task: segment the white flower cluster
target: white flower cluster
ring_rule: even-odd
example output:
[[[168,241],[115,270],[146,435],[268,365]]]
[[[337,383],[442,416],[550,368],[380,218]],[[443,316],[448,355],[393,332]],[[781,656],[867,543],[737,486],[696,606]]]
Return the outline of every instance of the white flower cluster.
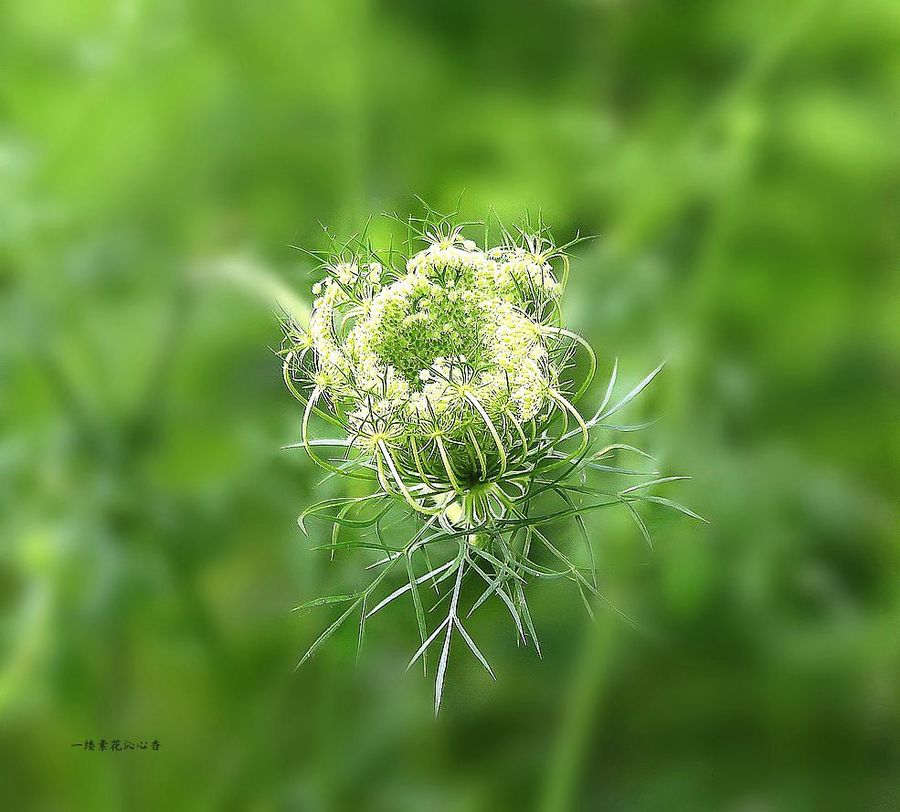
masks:
[[[523,433],[523,427],[550,404],[549,392],[557,386],[559,373],[547,348],[551,335],[541,323],[541,316],[556,300],[562,291],[548,260],[522,247],[503,246],[484,251],[455,234],[436,241],[407,261],[404,271],[387,271],[378,263],[343,262],[329,266],[327,278],[313,287],[315,298],[309,325],[310,342],[315,358],[314,383],[332,404],[344,412],[360,446],[374,439],[426,443],[438,435],[459,447],[475,441],[491,447],[486,437],[509,438],[512,446]]]

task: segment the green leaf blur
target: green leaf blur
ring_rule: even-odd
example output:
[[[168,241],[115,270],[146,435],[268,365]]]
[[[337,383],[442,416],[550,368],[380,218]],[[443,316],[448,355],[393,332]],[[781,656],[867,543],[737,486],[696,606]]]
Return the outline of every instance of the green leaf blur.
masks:
[[[695,0],[413,1],[14,0],[0,6],[0,801],[9,810],[662,810],[843,810],[900,808],[900,523],[898,519],[898,279],[900,9],[888,0]],[[602,607],[591,622],[577,596],[537,584],[531,597],[544,657],[517,646],[506,608],[484,603],[469,623],[499,682],[470,656],[452,658],[440,719],[432,719],[432,681],[403,668],[419,642],[419,607],[387,607],[368,622],[358,665],[356,628],[342,628],[295,674],[296,659],[347,606],[339,602],[290,611],[327,593],[354,599],[360,568],[379,553],[351,546],[330,558],[331,526],[311,516],[304,538],[295,517],[313,501],[366,495],[318,471],[297,448],[300,416],[280,377],[278,312],[306,313],[313,260],[291,246],[326,248],[319,220],[337,235],[353,234],[373,212],[419,213],[417,196],[468,221],[540,211],[558,236],[598,235],[574,248],[565,317],[598,351],[601,374],[581,403],[592,412],[617,357],[621,397],[665,357],[667,369],[614,419],[625,427],[658,419],[639,435],[662,469],[692,474],[664,492],[710,520],[706,526],[645,500],[638,525],[627,512],[583,517],[596,551],[601,591],[639,623],[636,630]],[[93,752],[71,745],[102,740],[160,740],[159,751]],[[610,467],[637,465],[625,448]],[[372,239],[387,237],[389,226],[375,218]]]

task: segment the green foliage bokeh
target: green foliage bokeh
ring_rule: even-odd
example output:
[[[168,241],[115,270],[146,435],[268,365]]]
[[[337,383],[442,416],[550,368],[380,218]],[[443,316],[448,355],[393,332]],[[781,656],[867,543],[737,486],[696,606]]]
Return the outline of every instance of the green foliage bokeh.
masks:
[[[452,2],[15,0],[0,7],[0,779],[4,809],[496,810],[507,809],[851,810],[900,808],[900,561],[897,511],[898,247],[900,12],[890,0]],[[431,681],[402,670],[417,640],[413,613],[396,608],[373,620],[358,667],[352,630],[337,636],[295,675],[291,667],[330,616],[289,612],[305,599],[354,586],[364,558],[310,552],[330,531],[317,525],[305,540],[294,519],[313,499],[339,492],[300,452],[279,450],[297,439],[300,413],[280,381],[275,300],[302,311],[308,298],[310,261],[290,246],[325,247],[319,223],[348,234],[382,211],[417,212],[414,194],[468,219],[541,210],[560,241],[580,230],[598,237],[576,249],[566,304],[567,321],[596,347],[606,373],[617,356],[627,386],[668,356],[668,369],[628,414],[663,418],[641,437],[667,470],[694,476],[676,494],[711,521],[709,528],[649,510],[652,552],[625,515],[592,520],[604,590],[643,624],[638,633],[606,614],[589,623],[577,598],[539,583],[532,594],[545,657],[517,647],[501,606],[472,619],[500,680],[491,684],[474,661],[455,659],[440,720],[431,719]],[[70,744],[96,739],[159,739],[159,752],[86,752]],[[602,399],[603,374],[584,408]]]

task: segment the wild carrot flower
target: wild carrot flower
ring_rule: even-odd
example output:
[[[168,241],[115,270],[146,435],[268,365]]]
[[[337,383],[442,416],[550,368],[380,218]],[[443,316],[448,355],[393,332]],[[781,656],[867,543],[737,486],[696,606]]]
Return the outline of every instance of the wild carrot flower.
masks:
[[[643,488],[681,477],[656,478],[619,490],[590,485],[587,476],[655,474],[608,464],[615,453],[649,456],[625,443],[596,448],[594,433],[656,377],[659,366],[617,403],[610,405],[618,367],[614,366],[604,401],[589,420],[575,407],[595,376],[596,360],[590,345],[563,325],[560,301],[569,271],[568,245],[556,246],[542,225],[514,236],[505,230],[498,246],[480,248],[456,225],[430,211],[424,219],[409,218],[409,256],[379,255],[365,239],[354,240],[324,258],[308,325],[285,323],[284,376],[288,388],[304,405],[299,443],[319,466],[334,474],[369,481],[371,492],[363,496],[330,499],[307,508],[298,519],[303,529],[309,516],[326,517],[334,526],[331,546],[375,546],[385,554],[372,565],[380,571],[361,591],[312,601],[299,608],[332,603],[350,604],[304,655],[303,662],[349,617],[359,614],[360,640],[367,620],[401,596],[410,595],[422,640],[410,666],[442,635],[435,690],[435,711],[440,705],[452,637],[458,634],[493,677],[493,671],[464,626],[464,619],[492,597],[506,605],[521,643],[540,644],[524,591],[531,578],[564,578],[576,584],[590,611],[590,596],[598,597],[591,539],[582,517],[587,512],[618,504],[628,510],[648,542],[650,536],[633,503],[647,499],[695,516],[687,507],[644,493]],[[571,553],[544,532],[547,522],[574,519],[588,553],[589,566],[578,566]],[[402,510],[415,519],[415,526],[402,546],[388,547],[382,531],[387,515]],[[449,599],[449,613],[433,630],[427,626],[420,586]],[[309,426],[315,417],[341,430],[333,439],[312,439]],[[465,582],[481,580],[483,588],[464,616],[461,604]],[[370,540],[339,542],[339,529],[344,526],[370,532]],[[395,570],[404,574],[405,582],[379,599],[379,590]],[[586,372],[577,384],[573,376],[579,352],[585,359]]]

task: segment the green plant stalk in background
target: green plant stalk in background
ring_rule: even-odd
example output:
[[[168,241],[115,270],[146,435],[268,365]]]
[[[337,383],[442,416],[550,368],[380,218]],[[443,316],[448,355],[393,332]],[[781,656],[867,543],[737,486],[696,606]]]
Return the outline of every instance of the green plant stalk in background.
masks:
[[[287,317],[283,350],[284,383],[304,407],[300,446],[330,475],[365,480],[371,493],[323,500],[302,511],[299,526],[315,515],[333,524],[331,549],[362,546],[384,553],[370,568],[379,571],[363,590],[311,600],[297,609],[346,603],[346,608],[303,655],[301,665],[351,616],[358,616],[360,646],[368,619],[408,593],[416,614],[421,644],[409,662],[409,668],[435,643],[440,649],[435,682],[435,713],[440,709],[452,639],[456,632],[493,678],[493,670],[464,623],[487,599],[498,598],[509,611],[519,641],[541,652],[536,628],[525,595],[530,579],[565,579],[575,584],[589,612],[595,598],[627,620],[598,590],[592,545],[584,517],[611,506],[626,508],[649,545],[651,536],[635,505],[646,500],[700,519],[692,510],[647,490],[684,477],[658,475],[613,458],[624,454],[643,461],[652,457],[630,443],[597,444],[595,429],[632,432],[641,426],[617,426],[609,421],[658,376],[661,364],[619,400],[613,401],[618,367],[615,363],[601,405],[586,419],[575,405],[591,384],[598,364],[590,344],[564,326],[560,302],[569,271],[568,245],[556,246],[542,221],[511,232],[501,226],[500,244],[482,249],[463,235],[463,227],[427,208],[424,218],[408,218],[405,251],[376,252],[365,235],[355,237],[320,259],[324,277],[312,287],[316,297],[307,326]],[[549,536],[548,524],[574,520],[585,546],[585,565]],[[396,514],[415,517],[417,527],[402,544],[390,545],[385,524]],[[421,587],[435,592],[435,607],[448,602],[447,616],[432,629],[426,621]],[[312,438],[309,431],[314,415],[342,431],[334,438]],[[463,585],[468,580],[481,581],[481,593],[463,610]],[[617,489],[604,482],[614,475],[636,477],[637,484]],[[340,541],[342,527],[365,532],[360,539]],[[406,580],[380,597],[395,572]],[[586,356],[587,371],[578,375],[578,354]]]

